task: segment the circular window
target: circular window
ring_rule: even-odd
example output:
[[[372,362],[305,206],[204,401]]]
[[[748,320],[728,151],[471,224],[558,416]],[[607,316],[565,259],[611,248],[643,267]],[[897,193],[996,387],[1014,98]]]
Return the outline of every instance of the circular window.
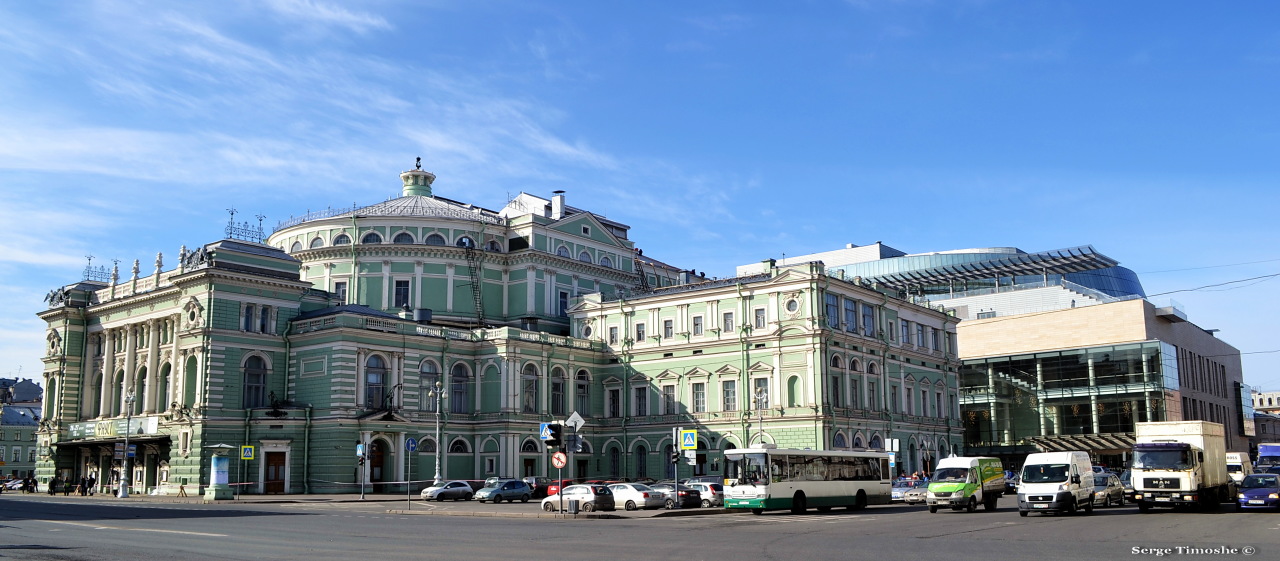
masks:
[[[799,308],[799,303],[797,299],[789,299],[785,304],[787,312],[793,313],[797,312]]]
[[[589,326],[584,326],[582,331],[584,339],[585,338],[590,338],[593,332],[592,328],[588,325]]]
[[[195,322],[197,314],[195,310],[190,310],[188,314],[189,321]]]

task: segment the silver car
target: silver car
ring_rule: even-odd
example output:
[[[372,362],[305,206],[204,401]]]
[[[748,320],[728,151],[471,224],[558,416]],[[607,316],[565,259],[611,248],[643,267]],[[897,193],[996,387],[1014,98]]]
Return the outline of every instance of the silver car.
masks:
[[[701,498],[701,506],[704,508],[717,507],[723,507],[724,492],[722,483],[692,482],[687,484],[688,486],[699,491]]]
[[[491,501],[496,504],[506,500],[511,503],[518,499],[522,502],[528,502],[532,496],[533,490],[525,481],[514,479],[498,480],[491,483],[487,482],[485,487],[475,493],[474,498],[480,502]]]
[[[630,511],[640,509],[650,509],[663,508],[665,504],[665,494],[646,485],[637,483],[621,483],[609,485],[609,489],[613,492],[615,505],[622,504],[625,510]]]
[[[464,481],[458,480],[441,482],[439,485],[433,485],[423,489],[420,494],[422,500],[435,500],[439,501],[450,500],[470,500],[474,497],[474,492],[470,484]]]

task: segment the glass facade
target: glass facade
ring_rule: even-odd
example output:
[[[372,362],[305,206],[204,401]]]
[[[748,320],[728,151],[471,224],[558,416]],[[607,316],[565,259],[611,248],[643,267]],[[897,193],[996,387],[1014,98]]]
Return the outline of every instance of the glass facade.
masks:
[[[965,360],[960,372],[961,409],[966,445],[973,447],[1031,447],[1031,438],[1116,433],[1132,433],[1136,422],[1179,420],[1179,384],[1175,348],[1167,343],[1151,341],[1147,342],[981,359]]]

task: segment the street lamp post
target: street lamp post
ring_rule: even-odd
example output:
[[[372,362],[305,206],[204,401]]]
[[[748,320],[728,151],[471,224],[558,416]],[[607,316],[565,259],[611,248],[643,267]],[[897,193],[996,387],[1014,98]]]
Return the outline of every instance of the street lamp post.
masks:
[[[131,431],[131,421],[132,409],[135,398],[135,394],[131,392],[124,397],[126,412],[126,422],[124,447],[123,470],[121,476],[118,498],[128,498],[129,494],[128,488],[131,482],[129,447],[129,438]]]
[[[445,395],[443,391],[443,384],[438,379],[435,383],[435,390],[428,395],[436,400],[435,415],[435,462],[434,485],[439,486],[442,482],[441,466],[442,462],[442,454],[441,431],[440,422]]]

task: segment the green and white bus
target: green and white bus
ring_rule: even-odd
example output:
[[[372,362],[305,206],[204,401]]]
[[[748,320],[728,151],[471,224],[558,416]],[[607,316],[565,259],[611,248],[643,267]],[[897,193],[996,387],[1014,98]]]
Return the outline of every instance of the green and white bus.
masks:
[[[861,509],[870,504],[890,504],[892,484],[887,453],[875,451],[827,451],[780,449],[767,445],[763,447],[726,450],[725,494],[724,503],[725,508],[745,508],[758,515],[767,510],[789,509],[792,513],[800,513],[812,507],[824,512],[834,507],[846,507],[851,510]]]

